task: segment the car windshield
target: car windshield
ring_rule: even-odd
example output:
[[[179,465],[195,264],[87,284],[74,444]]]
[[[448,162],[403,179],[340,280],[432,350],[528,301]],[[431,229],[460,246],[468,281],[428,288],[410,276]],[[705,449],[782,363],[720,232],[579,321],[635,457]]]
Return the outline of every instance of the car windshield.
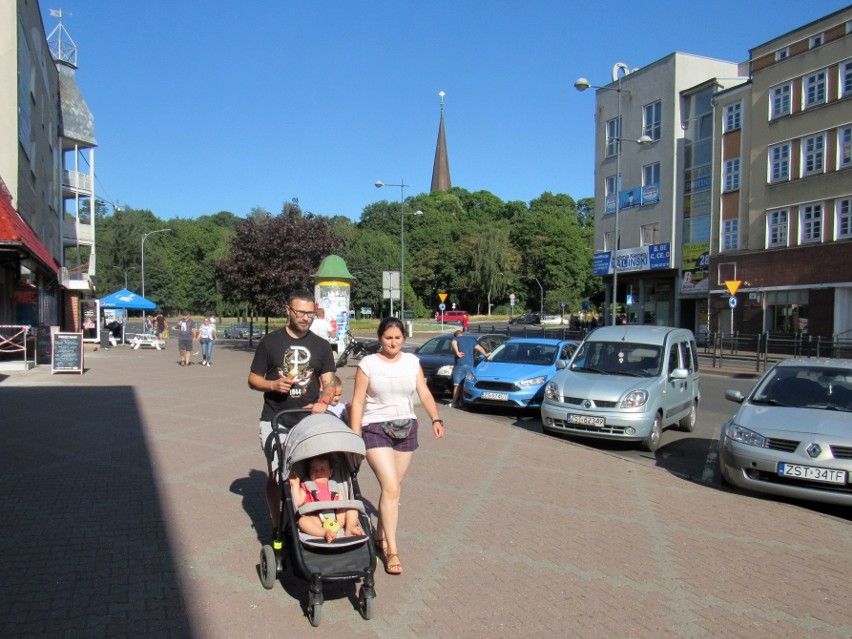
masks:
[[[494,351],[489,358],[489,362],[538,365],[544,366],[554,364],[558,350],[558,346],[554,344],[541,344],[525,342],[519,342],[515,343],[507,342]]]
[[[808,367],[785,367],[775,368],[772,373],[766,376],[755,390],[751,403],[775,405],[773,406],[819,408],[831,410],[852,410],[852,369],[842,368]]]
[[[660,346],[637,343],[592,341],[584,343],[580,348],[569,366],[572,371],[589,372],[604,374],[625,375],[639,377],[655,377],[660,374],[662,359],[662,350]]]
[[[449,336],[441,336],[427,341],[417,352],[418,354],[425,355],[453,355],[451,344],[452,338]]]

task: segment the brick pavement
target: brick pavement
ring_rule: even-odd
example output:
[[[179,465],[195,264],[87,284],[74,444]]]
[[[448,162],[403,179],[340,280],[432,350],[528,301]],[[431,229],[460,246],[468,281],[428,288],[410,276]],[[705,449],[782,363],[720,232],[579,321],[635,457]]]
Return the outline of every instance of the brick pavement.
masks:
[[[245,384],[252,351],[231,341],[218,344],[213,367],[179,368],[175,339],[165,351],[116,349],[86,353],[85,375],[51,375],[47,367],[0,376],[0,433],[3,455],[0,529],[0,635],[7,637],[295,637],[325,634],[336,637],[734,637],[850,637],[852,625],[848,596],[852,588],[852,528],[849,521],[800,506],[718,490],[588,448],[464,412],[444,409],[448,435],[442,442],[424,436],[403,488],[400,549],[406,573],[396,578],[377,572],[376,617],[367,623],[357,614],[353,588],[327,588],[321,629],[311,629],[302,610],[307,588],[288,573],[272,591],[263,590],[256,575],[260,542],[270,531],[263,500],[264,466],[255,433],[261,398]],[[368,501],[377,498],[377,484],[365,463],[360,482]],[[342,374],[349,395],[355,368],[352,364]]]

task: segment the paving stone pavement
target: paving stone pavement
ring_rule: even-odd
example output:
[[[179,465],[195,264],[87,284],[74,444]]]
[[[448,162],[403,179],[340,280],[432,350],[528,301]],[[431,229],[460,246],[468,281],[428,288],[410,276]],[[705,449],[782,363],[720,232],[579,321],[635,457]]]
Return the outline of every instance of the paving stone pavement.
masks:
[[[852,637],[852,526],[849,521],[792,504],[723,491],[565,441],[489,420],[484,416],[442,408],[448,434],[442,442],[423,436],[402,492],[400,550],[405,572],[401,577],[377,573],[375,618],[365,622],[358,613],[354,586],[327,588],[321,628],[312,629],[304,615],[306,585],[287,572],[270,592],[260,586],[257,570],[259,551],[270,530],[263,497],[265,467],[255,431],[262,398],[245,384],[252,351],[243,343],[225,340],[216,345],[213,367],[179,367],[175,339],[164,352],[118,348],[86,352],[85,374],[50,374],[49,367],[0,375],[0,440],[3,463],[0,472],[0,637],[171,637],[214,638],[319,636],[428,638],[525,637]],[[370,509],[379,494],[374,477],[365,463],[359,478]],[[342,372],[346,396],[351,395],[354,361]]]

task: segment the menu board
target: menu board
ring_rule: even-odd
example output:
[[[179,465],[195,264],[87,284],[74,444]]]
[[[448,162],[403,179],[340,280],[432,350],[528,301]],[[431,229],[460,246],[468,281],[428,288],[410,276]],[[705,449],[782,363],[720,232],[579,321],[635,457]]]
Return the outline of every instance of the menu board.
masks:
[[[70,372],[83,373],[83,333],[69,333],[55,332],[53,336],[51,366],[51,373],[62,372]]]
[[[52,346],[52,334],[49,326],[42,325],[38,327],[36,343],[36,364],[38,365],[51,364]]]

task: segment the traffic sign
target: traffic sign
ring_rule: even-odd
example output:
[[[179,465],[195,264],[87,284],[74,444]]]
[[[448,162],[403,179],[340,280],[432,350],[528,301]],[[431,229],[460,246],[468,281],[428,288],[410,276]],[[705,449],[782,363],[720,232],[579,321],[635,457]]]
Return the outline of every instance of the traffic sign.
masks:
[[[515,299],[511,299],[510,302],[510,304],[513,308],[516,304],[516,300]]]
[[[439,304],[439,309],[440,311],[444,311],[446,310],[446,306],[444,303],[440,303],[442,304]]]
[[[735,296],[742,282],[739,280],[731,280],[724,282],[731,296]]]
[[[516,296],[513,292],[511,295],[510,293],[509,299],[513,301],[516,299]]]
[[[442,303],[445,302],[446,299],[448,295],[447,293],[438,293],[438,296],[440,300]]]
[[[737,298],[733,296],[728,299],[728,304],[731,309],[734,309],[737,305]]]

